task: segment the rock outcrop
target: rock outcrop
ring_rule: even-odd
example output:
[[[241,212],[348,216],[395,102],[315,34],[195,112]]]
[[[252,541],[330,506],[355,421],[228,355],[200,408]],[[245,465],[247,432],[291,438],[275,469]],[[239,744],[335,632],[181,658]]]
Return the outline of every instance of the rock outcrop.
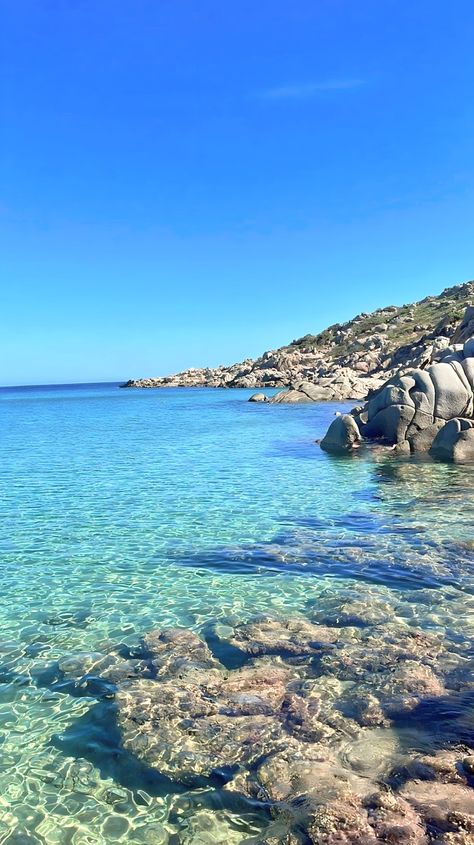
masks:
[[[403,368],[427,368],[435,354],[452,342],[461,343],[474,334],[474,281],[446,289],[440,296],[430,296],[414,304],[381,308],[371,314],[363,313],[343,324],[335,324],[317,335],[306,335],[279,349],[265,352],[261,357],[228,366],[188,370],[164,377],[130,380],[123,386],[140,388],[179,387],[285,388],[284,392],[268,398],[272,402],[311,402],[351,400],[360,401]]]
[[[330,426],[324,438],[321,443],[321,447],[327,451],[339,453],[348,451],[356,447],[361,441],[361,434],[353,416],[345,414],[337,416]]]
[[[402,845],[424,845],[430,841],[452,843],[452,836],[474,828],[474,800],[471,788],[474,758],[463,727],[452,716],[460,712],[469,728],[469,714],[462,715],[462,696],[471,694],[471,674],[466,664],[464,640],[423,630],[400,619],[383,597],[360,591],[345,598],[331,596],[318,602],[312,617],[261,616],[215,628],[211,640],[217,653],[239,652],[241,667],[228,669],[202,638],[187,628],[150,630],[136,652],[141,657],[124,672],[120,653],[111,651],[106,660],[91,656],[97,672],[108,681],[113,670],[118,725],[124,750],[145,765],[189,789],[187,798],[216,789],[267,814],[267,833],[251,843],[304,845],[308,842],[341,845],[393,842]],[[436,743],[431,753],[417,749],[417,730],[428,707],[439,714],[435,729]],[[63,668],[82,685],[81,673],[91,670],[83,655]]]
[[[446,344],[442,338],[436,339],[429,364],[426,368],[402,370],[386,382],[383,387],[374,393],[361,411],[334,420],[320,446],[328,451],[346,452],[364,440],[377,440],[396,446],[399,451],[413,452],[428,451],[433,457],[446,460],[465,461],[474,460],[474,337],[465,337],[473,321],[470,314],[474,309],[468,308],[457,333],[458,337],[465,338],[463,343]]]

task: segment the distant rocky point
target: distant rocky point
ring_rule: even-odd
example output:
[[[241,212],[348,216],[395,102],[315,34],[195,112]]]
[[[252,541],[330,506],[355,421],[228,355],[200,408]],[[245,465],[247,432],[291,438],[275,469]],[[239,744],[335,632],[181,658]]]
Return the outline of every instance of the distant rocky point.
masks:
[[[316,335],[308,334],[279,349],[265,352],[261,357],[228,366],[186,370],[176,374],[161,377],[129,380],[123,387],[146,388],[171,387],[222,387],[263,389],[268,388],[285,388],[270,399],[263,394],[254,401],[295,402],[362,400],[403,369],[424,368],[431,363],[433,356],[446,338],[447,344],[453,338],[467,306],[474,303],[474,281],[447,288],[439,296],[429,296],[416,303],[400,306],[389,305],[370,314],[362,313],[346,323],[333,325]]]

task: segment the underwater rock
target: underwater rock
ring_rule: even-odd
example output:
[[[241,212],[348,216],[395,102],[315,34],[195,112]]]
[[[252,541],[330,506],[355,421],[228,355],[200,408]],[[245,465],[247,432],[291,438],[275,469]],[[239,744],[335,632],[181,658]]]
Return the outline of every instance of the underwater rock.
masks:
[[[387,679],[381,678],[377,683],[378,696],[385,713],[393,716],[405,712],[409,712],[415,708],[421,699],[439,697],[446,693],[445,687],[429,666],[424,665],[415,660],[406,660],[390,672]]]
[[[119,725],[122,731],[124,747],[168,776],[186,783],[197,777],[210,777],[214,771],[251,762],[283,738],[283,708],[287,684],[293,675],[289,668],[262,661],[228,672],[211,657],[206,645],[196,637],[187,638],[178,631],[156,632],[148,643],[159,660],[159,671],[164,670],[164,681],[135,680],[121,685],[117,697]],[[191,651],[188,663],[183,657],[183,646],[188,640]],[[200,655],[207,666],[196,660],[196,655]]]
[[[410,779],[437,781],[444,783],[459,783],[468,784],[469,762],[469,757],[461,761],[459,751],[447,750],[439,750],[430,755],[425,755],[409,762],[405,767],[406,772],[410,775]]]
[[[364,597],[359,595],[347,598],[336,596],[328,598],[322,597],[315,611],[312,615],[313,620],[332,627],[343,627],[347,626],[366,627],[385,623],[394,618],[395,612],[393,606],[384,600],[376,598],[369,593]]]
[[[322,805],[316,809],[308,826],[308,831],[313,845],[371,845],[377,841],[374,831],[369,824],[367,812],[364,808],[358,796],[348,794],[342,801],[340,797]]]
[[[366,796],[370,788],[370,781],[344,768],[333,751],[329,747],[321,746],[317,744],[299,745],[290,740],[287,747],[277,753],[268,756],[257,769],[256,778],[260,791],[260,800],[270,800],[279,802],[291,800],[300,804],[303,800],[308,810],[345,796],[355,794]]]
[[[118,684],[128,678],[150,675],[147,665],[144,661],[137,659],[125,659],[114,653],[104,654],[97,652],[85,652],[62,658],[58,661],[58,669],[64,679],[78,682],[88,678],[99,678],[114,684]]]
[[[334,732],[332,728],[319,718],[321,715],[321,699],[316,696],[306,699],[300,695],[294,694],[290,694],[286,696],[284,703],[285,725],[287,729],[292,735],[297,737],[306,742],[318,742],[324,739],[328,739]]]
[[[440,832],[474,832],[474,790],[463,785],[447,783],[412,781],[405,785],[401,791],[401,795],[407,802],[411,804],[429,826]]]
[[[326,626],[313,624],[303,619],[296,618],[283,620],[271,617],[265,617],[237,627],[230,641],[234,646],[251,655],[265,655],[278,654],[282,656],[296,656],[309,655],[326,650],[338,639],[340,632]]]
[[[255,845],[323,843],[327,845],[371,845],[378,842],[393,845],[426,845],[430,828],[440,837],[465,833],[474,818],[474,800],[468,788],[474,765],[465,751],[439,749],[428,755],[409,753],[398,727],[415,709],[440,699],[439,712],[452,712],[452,693],[448,694],[444,681],[455,673],[461,656],[449,650],[442,636],[415,628],[396,618],[393,606],[382,599],[367,602],[358,594],[348,594],[343,601],[318,599],[316,618],[338,623],[330,626],[295,617],[260,616],[245,623],[216,627],[217,635],[247,658],[241,668],[227,669],[216,659],[206,642],[193,632],[179,628],[152,631],[143,638],[146,660],[156,674],[151,679],[137,675],[119,682],[116,700],[123,747],[149,766],[176,781],[195,787],[209,786],[209,779],[218,778],[224,794],[233,793],[233,801],[249,801],[266,808],[273,820],[268,832],[247,839]],[[402,784],[399,793],[389,788]]]
[[[428,841],[427,833],[419,816],[407,801],[387,790],[376,793],[369,798],[365,805],[368,810],[369,822],[378,841],[391,843],[391,845],[425,845]]]
[[[165,679],[178,675],[182,677],[211,670],[221,671],[223,667],[214,657],[205,642],[190,630],[182,628],[170,628],[161,630],[153,630],[147,633],[143,639],[145,649],[149,653],[152,665],[158,677]]]
[[[376,696],[367,691],[359,690],[356,688],[355,692],[351,692],[348,697],[348,704],[346,704],[346,708],[357,723],[363,727],[374,727],[389,724],[380,702]]]
[[[338,643],[338,647],[329,654],[322,654],[319,664],[324,672],[344,680],[363,681],[378,689],[380,683],[390,677],[390,673],[404,661],[418,661],[429,666],[438,666],[440,655],[444,649],[442,641],[440,637],[404,625],[388,625],[362,631],[360,639]]]

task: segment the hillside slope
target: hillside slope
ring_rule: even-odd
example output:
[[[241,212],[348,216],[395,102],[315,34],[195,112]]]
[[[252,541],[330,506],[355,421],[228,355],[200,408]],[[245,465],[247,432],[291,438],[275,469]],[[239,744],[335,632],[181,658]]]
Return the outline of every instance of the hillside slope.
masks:
[[[467,306],[474,304],[474,281],[447,288],[439,296],[429,296],[418,302],[401,306],[386,306],[369,314],[362,313],[346,323],[335,324],[316,335],[306,335],[281,348],[265,352],[261,357],[228,366],[188,370],[168,376],[131,380],[123,386],[140,388],[192,386],[261,388],[293,388],[293,401],[305,401],[303,397],[297,398],[296,393],[304,394],[306,401],[329,399],[359,399],[365,397],[370,389],[375,388],[402,367],[425,366],[431,358],[433,343],[442,344],[441,338],[452,338]],[[292,401],[291,395],[279,396],[280,401]]]

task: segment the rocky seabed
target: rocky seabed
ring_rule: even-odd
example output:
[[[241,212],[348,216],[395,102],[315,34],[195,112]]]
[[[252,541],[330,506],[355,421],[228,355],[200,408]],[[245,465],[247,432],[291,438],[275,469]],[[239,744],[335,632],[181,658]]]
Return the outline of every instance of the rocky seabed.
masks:
[[[96,654],[72,655],[57,665],[62,681],[111,699],[124,751],[142,766],[175,784],[174,810],[155,841],[194,843],[232,842],[259,845],[326,843],[377,843],[471,845],[474,841],[474,730],[472,707],[474,692],[474,657],[471,639],[439,628],[442,595],[436,590],[417,591],[401,600],[395,592],[369,587],[321,597],[306,616],[259,615],[246,622],[221,619],[206,639],[188,628],[163,628],[149,631],[133,652],[112,644]],[[418,608],[424,606],[433,624],[421,626]],[[173,833],[173,815],[181,821],[181,834]]]

